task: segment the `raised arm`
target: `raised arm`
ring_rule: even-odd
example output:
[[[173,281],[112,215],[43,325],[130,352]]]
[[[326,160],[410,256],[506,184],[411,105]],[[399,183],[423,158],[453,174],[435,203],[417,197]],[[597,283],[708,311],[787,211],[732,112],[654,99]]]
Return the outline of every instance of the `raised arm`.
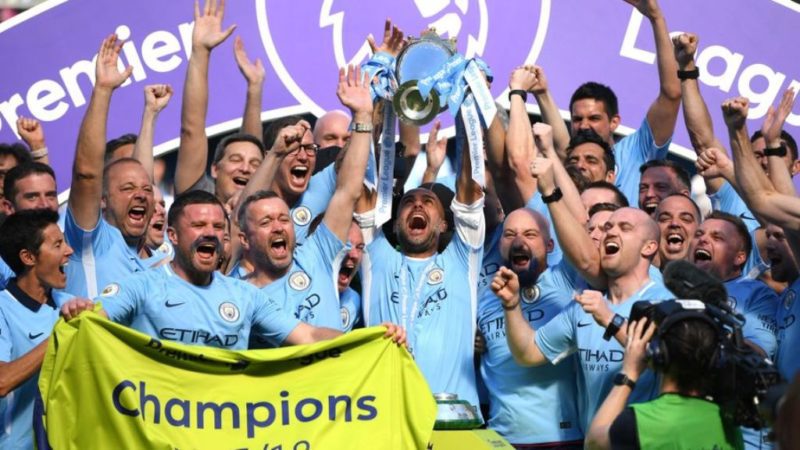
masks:
[[[791,112],[795,102],[795,93],[792,88],[788,88],[784,93],[777,109],[770,107],[766,117],[762,125],[761,131],[766,143],[766,148],[777,148],[785,144],[781,141],[781,132],[786,119]],[[797,194],[792,179],[792,175],[787,166],[782,156],[771,154],[766,156],[768,159],[768,165],[769,177],[775,189],[782,194],[796,196]],[[786,150],[791,155],[787,147]]]
[[[370,150],[371,132],[358,132],[354,130],[352,134],[336,180],[336,189],[330,201],[324,218],[324,222],[332,232],[345,243],[352,222],[354,206],[360,196]],[[372,117],[373,107],[368,77],[363,76],[359,67],[350,66],[346,75],[344,68],[340,69],[337,94],[342,104],[350,109],[354,124],[372,125]]]
[[[530,163],[536,156],[531,129],[531,124],[526,108],[526,103],[521,95],[510,95],[510,100],[509,126],[506,141],[506,160],[503,166],[509,168],[506,172],[511,176],[522,200],[514,203],[509,203],[510,198],[503,201],[503,208],[508,211],[524,206],[525,202],[536,194],[536,180],[530,176]],[[537,81],[533,66],[520,66],[515,69],[510,76],[509,91],[518,90],[529,91]],[[502,177],[502,172],[492,174],[497,178]]]
[[[533,93],[540,110],[543,122],[551,126],[553,130],[553,136],[554,146],[557,153],[562,162],[566,160],[566,152],[570,139],[569,131],[549,90],[548,82],[543,69],[539,66],[533,66],[533,72],[535,80],[529,90]]]
[[[439,171],[446,157],[447,138],[438,139],[438,133],[442,123],[437,119],[429,132],[429,136],[426,148],[426,168],[423,175],[422,184],[435,182]]]
[[[48,150],[46,146],[44,132],[40,122],[33,118],[19,117],[16,123],[18,133],[22,139],[28,146],[31,151],[31,156],[34,161],[49,165],[49,161]]]
[[[677,66],[665,19],[662,11],[656,0],[624,0],[632,5],[650,21],[653,31],[656,50],[656,64],[658,69],[659,83],[659,92],[658,96],[649,109],[647,115],[647,121],[652,131],[656,146],[661,146],[670,139],[674,131],[681,99],[681,89],[680,82],[677,76]]]
[[[103,41],[97,58],[95,83],[90,101],[79,131],[76,153],[74,162],[69,200],[69,207],[77,225],[84,230],[94,229],[100,217],[100,202],[102,194],[104,159],[107,120],[111,97],[114,90],[127,80],[133,69],[131,65],[121,72],[117,65],[122,43],[115,35],[111,35]]]
[[[263,131],[261,117],[263,90],[263,86],[265,75],[265,70],[260,59],[256,59],[255,62],[251,62],[246,53],[243,41],[241,37],[237,36],[234,42],[234,54],[237,65],[247,83],[246,100],[242,123],[241,132],[251,135],[260,140],[263,140]]]
[[[140,131],[134,148],[133,157],[141,163],[150,177],[151,181],[153,180],[153,148],[155,124],[159,113],[166,107],[173,93],[171,86],[167,84],[161,84],[157,85],[149,85],[144,88],[145,103]]]
[[[532,126],[532,131],[534,138],[534,142],[539,153],[552,162],[555,185],[562,191],[563,196],[562,200],[577,223],[584,224],[589,221],[587,211],[582,202],[580,197],[580,193],[570,177],[557,153],[554,143],[554,129],[550,125],[543,123],[537,123]]]
[[[224,15],[225,0],[207,0],[201,13],[199,0],[195,0],[191,55],[189,59],[183,93],[181,113],[181,128],[174,187],[176,195],[185,192],[201,179],[205,173],[208,156],[208,145],[205,127],[208,104],[208,70],[211,51],[225,40],[233,32],[235,25],[225,30],[221,29]]]
[[[520,286],[517,274],[505,267],[500,267],[491,283],[491,289],[501,302],[504,312],[506,324],[506,338],[513,357],[516,363],[523,366],[536,366],[549,362],[539,348],[534,338],[536,333],[524,316],[520,304],[519,290]]]
[[[461,165],[460,172],[456,181],[456,199],[460,204],[470,205],[480,200],[483,195],[483,190],[481,186],[472,179],[472,166],[469,151],[469,147],[465,141],[464,150],[461,156]],[[460,137],[466,141],[466,136]]]

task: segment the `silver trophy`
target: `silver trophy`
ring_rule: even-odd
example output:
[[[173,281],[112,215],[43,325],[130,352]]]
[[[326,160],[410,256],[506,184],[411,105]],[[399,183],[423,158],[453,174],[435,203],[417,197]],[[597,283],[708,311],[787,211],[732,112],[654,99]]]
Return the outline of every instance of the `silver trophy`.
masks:
[[[417,86],[418,80],[434,75],[456,52],[455,39],[442,39],[433,29],[425,32],[418,38],[410,38],[410,42],[398,56],[396,62],[396,78],[399,86],[393,97],[393,106],[399,118],[404,122],[419,126],[429,123],[442,111],[447,107],[440,108],[439,94],[432,89],[427,99],[422,97]]]

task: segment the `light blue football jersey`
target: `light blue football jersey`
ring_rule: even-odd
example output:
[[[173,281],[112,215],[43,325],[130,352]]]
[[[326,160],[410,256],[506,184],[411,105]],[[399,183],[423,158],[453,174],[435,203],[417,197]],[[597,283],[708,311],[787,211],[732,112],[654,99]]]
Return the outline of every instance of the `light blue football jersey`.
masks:
[[[639,128],[633,133],[623,138],[613,146],[616,165],[616,175],[615,184],[627,198],[630,205],[634,207],[638,207],[638,202],[640,178],[640,166],[651,160],[662,160],[666,158],[671,139],[667,140],[662,146],[656,146],[651,128],[645,117]]]
[[[478,323],[486,344],[486,351],[481,357],[480,372],[489,394],[490,413],[488,419],[488,427],[496,431],[508,441],[515,444],[530,444],[575,441],[583,438],[577,404],[576,380],[574,366],[574,354],[561,364],[536,367],[522,367],[515,362],[507,344],[504,311],[500,301],[490,290],[486,290],[479,300]],[[522,289],[520,297],[523,315],[534,329],[538,329],[560,313],[571,301],[573,282],[571,275],[564,271],[565,262],[542,273],[535,286]]]
[[[293,205],[290,205],[290,213],[294,226],[297,245],[302,244],[308,236],[309,225],[313,219],[325,211],[336,189],[336,174],[333,163],[329,166],[311,177],[307,189]]]
[[[745,323],[743,329],[744,338],[753,342],[764,350],[768,357],[774,358],[777,350],[777,325],[775,319],[778,309],[779,299],[776,293],[761,281],[751,280],[743,276],[724,283],[728,294],[728,304],[745,317]]]
[[[19,359],[49,337],[53,327],[59,317],[57,306],[51,299],[48,303],[40,304],[19,289],[14,283],[10,281],[6,290],[0,291],[0,361],[9,362]],[[33,448],[33,405],[37,394],[38,372],[0,400],[0,448]]]
[[[0,289],[4,289],[10,279],[15,277],[15,274],[2,258],[0,258]]]
[[[776,360],[776,364],[782,376],[787,380],[793,380],[796,375],[800,372],[800,353],[797,351],[800,346],[800,324],[798,324],[798,316],[800,316],[800,302],[796,301],[800,293],[800,277],[788,286],[786,290],[782,293],[776,315],[776,320],[778,327],[778,350]]]
[[[82,230],[75,222],[72,212],[68,209],[66,216],[65,229],[64,233],[66,240],[74,251],[65,270],[67,277],[67,285],[66,290],[80,297],[94,298],[98,295],[101,289],[110,283],[119,281],[133,273],[145,271],[148,267],[139,257],[136,249],[129,246],[125,241],[119,229],[109,224],[104,218],[100,217],[93,230]]]
[[[536,332],[535,341],[542,353],[553,364],[558,364],[570,355],[577,354],[578,364],[578,398],[583,430],[588,430],[589,424],[605,398],[613,386],[613,377],[621,371],[624,352],[623,346],[614,338],[606,342],[603,338],[606,329],[599,325],[589,313],[584,312],[580,304],[574,301],[561,313]],[[637,292],[622,303],[616,305],[609,303],[611,311],[628,319],[634,303],[641,300],[659,301],[675,297],[663,284],[650,280],[643,285]],[[658,387],[654,374],[648,370],[641,376],[628,402],[639,402],[654,399],[658,392]]]
[[[443,253],[424,259],[407,258],[392,247],[379,230],[371,243],[366,232],[365,239],[368,243],[361,266],[362,282],[362,304],[366,326],[372,326],[387,321],[403,326],[407,331],[409,346],[417,364],[434,393],[452,393],[478,407],[478,400],[475,378],[474,355],[474,341],[477,319],[477,287],[485,237],[483,209],[483,199],[471,205],[464,205],[454,200],[451,207],[454,213],[455,230],[453,238]]]
[[[342,324],[342,330],[346,332],[358,328],[363,327],[362,311],[361,306],[361,295],[349,286],[345,291],[340,294],[341,316]]]
[[[210,284],[206,286],[196,286],[176,275],[169,264],[158,268],[130,276],[120,282],[108,285],[96,300],[101,302],[110,319],[156,338],[189,344],[223,348],[233,350],[247,349],[251,330],[275,346],[281,345],[292,330],[298,325],[299,321],[281,308],[277,302],[267,297],[264,292],[246,282],[214,273]]]
[[[761,226],[755,216],[750,210],[732,186],[728,183],[724,182],[721,188],[716,193],[708,195],[712,203],[712,208],[716,211],[726,212],[742,219],[750,232],[753,245],[742,272],[750,278],[755,279],[768,268],[768,263],[763,260],[755,242],[755,231]]]

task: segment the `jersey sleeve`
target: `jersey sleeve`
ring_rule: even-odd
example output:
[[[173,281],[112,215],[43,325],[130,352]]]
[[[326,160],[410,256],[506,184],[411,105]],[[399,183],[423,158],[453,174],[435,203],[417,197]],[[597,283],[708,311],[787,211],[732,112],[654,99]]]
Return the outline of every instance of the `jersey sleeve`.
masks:
[[[301,321],[281,308],[277,303],[260,290],[255,290],[252,294],[254,298],[255,307],[253,311],[252,326],[253,332],[262,338],[271,345],[275,347],[281,346],[288,336],[299,324]]]
[[[451,209],[454,215],[454,229],[457,237],[472,250],[482,251],[483,245],[485,238],[485,218],[483,213],[484,201],[484,197],[481,198],[472,204],[468,205],[463,204],[454,199],[451,204]]]
[[[313,252],[314,257],[319,264],[324,266],[328,274],[337,271],[340,260],[337,263],[337,258],[341,258],[342,253],[345,248],[345,244],[330,230],[324,222],[323,222],[300,249],[300,251],[309,251]],[[304,249],[308,246],[308,250]]]
[[[768,287],[759,282],[759,286],[754,289],[750,297],[749,302],[744,313],[745,317],[745,323],[743,329],[744,337],[759,346],[766,352],[768,356],[773,357],[777,349],[777,340],[776,336],[777,326],[775,318],[779,301],[777,294]]]
[[[94,299],[95,302],[99,302],[110,320],[124,325],[129,326],[140,311],[142,306],[142,302],[148,297],[148,289],[154,289],[156,286],[147,286],[140,275],[128,277],[121,283],[112,283],[106,286],[101,292],[100,296]]]
[[[0,309],[0,361],[5,362],[10,362],[13,346],[11,335],[11,331],[5,313]]]
[[[94,228],[90,230],[84,230],[76,223],[70,207],[68,208],[65,223],[64,235],[67,242],[72,247],[74,252],[72,258],[79,259],[86,264],[94,264],[94,258],[95,254],[102,252],[111,245],[113,245],[112,237],[108,234],[108,223],[100,216]]]
[[[576,303],[573,303],[537,331],[535,335],[535,341],[539,349],[546,358],[553,364],[557,364],[562,360],[576,351],[576,343],[575,308],[580,306]]]

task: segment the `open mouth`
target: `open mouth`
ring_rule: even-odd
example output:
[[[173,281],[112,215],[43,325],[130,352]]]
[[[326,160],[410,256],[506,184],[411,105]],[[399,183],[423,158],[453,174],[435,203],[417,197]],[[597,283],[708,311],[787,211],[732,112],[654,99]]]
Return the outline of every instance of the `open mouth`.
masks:
[[[619,252],[620,248],[618,244],[614,242],[607,242],[604,244],[604,248],[606,255],[613,255]]]
[[[671,233],[666,236],[667,250],[679,250],[682,248],[685,241],[684,237],[678,233]]]
[[[270,242],[270,249],[272,254],[278,257],[285,257],[288,253],[288,245],[286,239],[283,237],[277,237]]]
[[[239,176],[235,177],[233,177],[233,183],[240,187],[245,187],[247,184],[250,178]]]
[[[217,250],[217,246],[213,243],[210,242],[201,244],[197,248],[197,252],[202,258],[206,259],[210,259],[215,258]]]
[[[697,249],[694,254],[694,258],[696,262],[700,262],[711,261],[712,257],[712,255],[707,250],[703,249]]]
[[[512,250],[510,257],[510,261],[514,267],[519,267],[526,268],[529,266],[531,259],[530,253],[522,249],[517,250]]]
[[[146,208],[142,206],[135,206],[130,209],[128,213],[129,218],[135,221],[143,221],[145,217],[146,212]]]
[[[151,227],[156,230],[160,232],[163,231],[165,223],[164,221],[161,220],[151,223]]]
[[[356,269],[354,266],[346,265],[343,264],[339,271],[338,279],[340,283],[348,283],[352,275],[355,273]]]
[[[65,270],[67,265],[68,265],[68,262],[64,262],[66,263],[61,264],[58,269],[61,274],[65,274]]]
[[[419,213],[415,213],[410,216],[408,220],[408,227],[410,232],[414,234],[422,233],[427,227],[427,219],[424,215]]]
[[[649,214],[653,214],[656,210],[658,206],[658,201],[649,201],[651,202],[646,202],[643,207],[644,211]]]
[[[301,182],[305,181],[305,179],[310,169],[306,166],[295,166],[290,169],[290,174],[296,182]]]

